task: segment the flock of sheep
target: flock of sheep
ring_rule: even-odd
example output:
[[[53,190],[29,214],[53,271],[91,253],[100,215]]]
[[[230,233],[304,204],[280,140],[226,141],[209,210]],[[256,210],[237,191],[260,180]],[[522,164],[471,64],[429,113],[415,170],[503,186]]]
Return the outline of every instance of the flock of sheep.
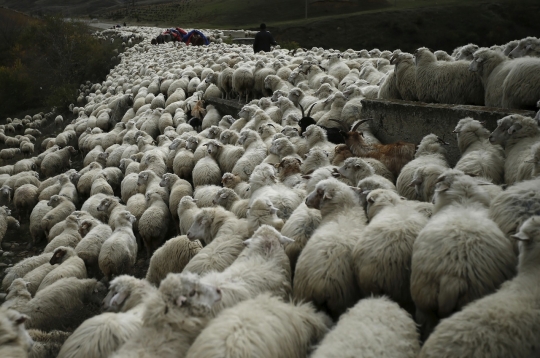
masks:
[[[421,47],[414,55],[398,51],[337,51],[315,48],[254,54],[249,46],[219,44],[220,31],[206,31],[214,41],[210,46],[149,45],[158,29],[130,27],[96,34],[103,39],[122,37],[126,44],[121,60],[102,83],[81,85],[79,100],[69,107],[75,118],[69,123],[51,113],[10,120],[0,127],[0,139],[9,149],[0,150],[0,159],[13,164],[0,167],[0,240],[28,222],[33,250],[47,243],[43,251],[6,269],[1,286],[6,298],[0,309],[0,357],[468,357],[531,357],[540,352],[540,111],[535,118],[514,114],[501,118],[492,134],[475,118],[463,118],[455,129],[461,157],[453,169],[445,156],[448,143],[428,132],[420,143],[381,144],[369,129],[369,120],[361,120],[362,98],[382,98],[527,109],[535,106],[540,98],[540,39],[528,38],[487,49],[468,44],[451,55]],[[204,102],[212,97],[246,101],[236,119]],[[149,263],[145,279],[133,276],[139,253],[144,252]],[[49,125],[58,127],[58,135],[43,139],[38,151],[33,144],[43,137],[38,129]],[[19,152],[30,157],[13,162]]]

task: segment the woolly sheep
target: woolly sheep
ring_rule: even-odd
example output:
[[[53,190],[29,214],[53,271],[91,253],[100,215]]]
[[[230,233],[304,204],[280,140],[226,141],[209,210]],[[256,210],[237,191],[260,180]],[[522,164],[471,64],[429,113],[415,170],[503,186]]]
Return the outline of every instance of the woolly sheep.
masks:
[[[168,229],[170,218],[170,214],[168,206],[163,200],[159,193],[153,192],[147,192],[146,197],[147,208],[138,221],[138,228],[146,250],[148,259],[150,259],[152,254],[164,241]]]
[[[45,332],[40,330],[30,329],[28,332],[34,342],[31,350],[29,353],[29,358],[38,358],[36,357],[44,358],[57,357],[60,350],[65,341],[71,334],[71,332],[66,332],[57,330],[53,330],[49,332]]]
[[[53,284],[55,282],[63,278],[70,277],[75,277],[81,279],[85,279],[87,276],[86,268],[83,260],[78,257],[74,249],[70,247],[60,246],[54,250],[50,261],[50,265],[61,264],[46,275],[41,282],[36,292],[38,292]]]
[[[400,174],[397,179],[396,186],[399,194],[410,200],[416,199],[417,195],[414,187],[410,187],[415,172],[417,168],[430,164],[436,164],[445,167],[449,167],[445,156],[446,150],[443,146],[444,142],[434,134],[429,134],[423,138],[418,147],[415,154],[415,159],[406,164],[402,169]]]
[[[245,151],[244,155],[236,162],[231,173],[239,176],[242,180],[247,181],[256,166],[264,160],[267,154],[266,147],[257,132],[250,130],[243,130],[237,142],[244,147]]]
[[[213,204],[221,206],[228,210],[232,212],[239,218],[246,218],[249,203],[249,199],[241,199],[232,189],[226,188],[220,188],[217,192],[213,200]]]
[[[25,358],[34,343],[25,328],[25,321],[29,318],[26,315],[10,309],[0,308],[0,353],[3,357],[18,358]]]
[[[229,173],[225,173],[222,177],[222,183],[224,187],[232,189],[243,199],[249,198],[251,194],[250,189],[249,183],[241,180],[240,176]]]
[[[68,198],[61,196],[57,195],[53,195],[47,204],[54,208],[44,215],[41,221],[41,226],[47,237],[51,228],[57,223],[63,220],[73,212],[75,211],[75,206]]]
[[[187,234],[188,239],[192,240],[199,240],[203,245],[203,249],[188,263],[184,269],[185,272],[191,272],[201,274],[213,270],[220,272],[230,265],[238,256],[244,247],[243,241],[249,237],[246,219],[239,219],[232,213],[220,207],[204,208],[197,214]]]
[[[214,304],[221,299],[221,292],[214,286],[199,284],[186,294],[182,290],[182,281],[173,274],[169,274],[161,283],[158,292],[152,294],[146,299],[143,316],[143,326],[136,335],[122,346],[113,356],[117,358],[138,356],[143,357],[171,357],[184,356],[188,350],[191,344],[206,325],[209,319],[209,311]]]
[[[79,279],[75,277],[67,277],[59,280],[42,290],[36,293],[35,297],[29,301],[22,311],[30,317],[29,328],[35,328],[48,331],[55,329],[72,329],[77,326],[88,317],[93,315],[99,311],[99,303],[106,290],[103,284],[99,283],[94,279]]]
[[[80,258],[84,261],[88,271],[90,271],[98,269],[98,259],[102,244],[112,235],[112,231],[111,227],[96,220],[85,219],[79,222],[79,232],[82,238],[75,248],[75,251]]]
[[[71,146],[67,146],[55,152],[48,154],[43,160],[40,167],[42,172],[45,177],[50,177],[61,173],[64,169],[69,168],[69,160],[71,155],[77,151]]]
[[[531,216],[536,215],[540,209],[540,178],[534,178],[536,179],[519,182],[511,186],[492,200],[489,210],[489,217],[497,224],[504,234],[508,237],[516,232],[522,223]]]
[[[245,301],[225,310],[215,319],[211,321],[195,340],[187,353],[186,357],[237,357],[240,351],[244,357],[306,357],[311,345],[319,341],[327,331],[329,325],[328,320],[322,313],[316,313],[311,304],[307,303],[293,305],[285,303],[278,298],[265,294],[253,299]],[[234,339],[232,332],[242,332],[242,339]],[[261,320],[267,323],[264,327],[260,325]]]
[[[532,287],[537,287],[537,277],[539,254],[538,245],[540,237],[540,217],[534,216],[525,221],[514,238],[519,241],[520,253],[517,277],[507,282],[496,292],[472,302],[461,311],[442,321],[425,343],[419,356],[423,358],[432,357],[464,357],[471,356],[483,358],[495,355],[510,357],[532,357],[538,353],[538,322],[535,318],[538,298],[538,291]],[[515,334],[508,334],[510,328]]]
[[[413,245],[411,276],[411,292],[416,308],[416,321],[422,325],[422,338],[427,338],[439,320],[449,316],[472,301],[495,291],[506,280],[512,277],[515,273],[516,258],[511,243],[488,216],[489,199],[472,178],[454,170],[450,170],[442,174],[436,187],[435,206],[434,213],[427,225],[422,229]],[[464,255],[457,255],[458,252],[467,253]]]
[[[417,358],[420,347],[415,323],[410,316],[395,303],[385,297],[378,298],[367,298],[360,301],[340,318],[336,325],[321,341],[311,356],[312,358],[354,357]]]
[[[74,212],[65,219],[64,223],[64,228],[60,234],[51,239],[51,235],[49,235],[49,244],[45,247],[44,252],[53,252],[57,247],[63,246],[75,248],[80,241],[81,237],[78,231],[78,221],[80,218],[79,212]]]
[[[530,147],[540,140],[540,129],[534,119],[516,114],[512,114],[497,121],[498,127],[490,134],[489,139],[490,143],[495,145],[499,144],[504,147],[506,155],[504,166],[505,184],[511,185],[517,182],[533,178],[532,177],[533,164],[527,161],[530,156]]]
[[[427,217],[403,204],[398,194],[389,190],[377,189],[367,194],[367,210],[369,223],[363,233],[361,239],[357,241],[352,254],[355,268],[356,279],[363,296],[380,295],[387,295],[410,313],[414,313],[414,306],[410,292],[410,280],[411,260],[413,244],[418,234],[428,221]],[[392,262],[391,267],[386,264]]]
[[[99,268],[104,275],[106,280],[110,280],[113,275],[119,275],[128,272],[135,263],[137,252],[137,245],[135,237],[132,230],[132,225],[136,218],[128,212],[124,211],[117,216],[117,220],[115,224],[116,228],[110,237],[106,239],[101,248],[98,259]]]
[[[193,196],[193,190],[190,183],[185,180],[181,179],[175,174],[169,173],[165,173],[162,177],[160,184],[160,186],[167,188],[170,194],[169,197],[169,201],[168,205],[172,218],[175,223],[175,227],[178,228],[179,224],[178,207],[181,199],[185,196]]]
[[[490,133],[480,122],[468,117],[459,121],[454,131],[457,136],[458,146],[461,153],[461,157],[454,169],[460,170],[469,175],[474,176],[479,176],[491,179],[494,183],[499,184],[503,183],[504,178],[504,153],[502,148],[497,145],[491,145],[488,140]]]
[[[182,272],[185,266],[202,248],[202,246],[199,241],[191,241],[184,235],[167,240],[164,245],[157,249],[152,256],[146,276],[146,280],[156,286],[166,277],[168,273],[177,273]]]
[[[465,61],[458,61],[452,62],[438,61],[431,51],[426,48],[420,48],[415,52],[416,66],[416,90],[419,100],[423,102],[433,102],[453,104],[459,104],[484,105],[484,89],[479,78],[468,70],[469,64]]]
[[[540,58],[528,58],[526,57],[515,63],[513,65],[505,79],[502,85],[502,108],[521,109],[535,108],[537,102],[540,97],[540,88],[539,79],[536,74],[540,71]]]
[[[360,296],[354,277],[352,250],[356,242],[362,237],[366,222],[365,214],[355,194],[349,187],[333,178],[318,182],[315,190],[306,199],[306,206],[320,210],[322,218],[321,223],[315,231],[298,257],[295,273],[293,288],[293,295],[295,299],[312,301],[316,306],[326,311],[334,318],[338,317],[356,302]],[[339,260],[334,259],[334,255],[339,256]]]
[[[52,253],[47,253],[43,254],[29,257],[20,261],[10,268],[6,269],[6,274],[2,282],[2,290],[6,291],[15,279],[24,277],[26,274],[40,266],[49,262],[52,256]]]
[[[204,158],[200,159],[195,165],[193,169],[193,184],[195,188],[202,185],[217,185],[221,182],[221,178],[222,174],[218,164],[211,154],[207,153]]]

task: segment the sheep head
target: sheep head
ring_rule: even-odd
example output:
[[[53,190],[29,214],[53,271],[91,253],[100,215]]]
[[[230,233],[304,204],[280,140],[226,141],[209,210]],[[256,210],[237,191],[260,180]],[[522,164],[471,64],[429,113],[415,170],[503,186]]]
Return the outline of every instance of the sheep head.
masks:
[[[338,169],[339,174],[353,182],[360,179],[373,175],[375,172],[371,165],[366,162],[360,158],[352,157],[345,160],[344,164]]]
[[[70,257],[76,255],[74,249],[70,247],[60,246],[54,250],[53,255],[50,260],[49,262],[51,265],[60,264],[62,263]]]
[[[490,144],[498,144],[505,146],[506,142],[510,139],[514,140],[522,138],[535,136],[539,134],[540,130],[535,120],[529,117],[522,116],[514,113],[513,115],[507,116],[497,121],[498,126],[489,137]]]
[[[245,250],[245,254],[249,256],[253,255],[255,253],[264,256],[268,256],[272,252],[276,250],[283,250],[283,246],[295,242],[294,240],[283,235],[273,227],[269,225],[261,225],[254,233],[251,238],[244,241],[244,243],[247,247]]]
[[[385,189],[377,189],[369,192],[366,197],[366,204],[367,202],[366,213],[369,220],[372,220],[380,211],[386,207],[390,206],[394,206],[405,200],[393,191]]]
[[[170,302],[171,306],[184,311],[188,311],[190,316],[195,316],[199,317],[206,316],[214,305],[221,300],[222,295],[220,289],[214,286],[200,282],[199,276],[192,273],[183,273],[179,274],[169,273],[166,278],[162,280],[159,290],[165,302]]]

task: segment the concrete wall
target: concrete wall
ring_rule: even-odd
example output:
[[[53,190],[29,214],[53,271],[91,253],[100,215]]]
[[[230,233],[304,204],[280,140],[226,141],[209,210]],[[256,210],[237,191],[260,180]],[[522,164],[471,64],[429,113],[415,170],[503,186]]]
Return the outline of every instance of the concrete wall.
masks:
[[[425,135],[434,133],[449,143],[448,150],[448,159],[452,166],[459,160],[460,156],[455,135],[452,132],[460,119],[467,117],[471,117],[477,120],[486,122],[485,127],[492,132],[497,126],[497,120],[507,115],[516,113],[534,117],[535,113],[530,111],[510,110],[477,106],[437,104],[430,104],[419,102],[413,102],[397,100],[366,99],[362,101],[362,107],[361,119],[373,118],[370,122],[370,128],[382,143],[393,143],[399,140],[418,144]]]

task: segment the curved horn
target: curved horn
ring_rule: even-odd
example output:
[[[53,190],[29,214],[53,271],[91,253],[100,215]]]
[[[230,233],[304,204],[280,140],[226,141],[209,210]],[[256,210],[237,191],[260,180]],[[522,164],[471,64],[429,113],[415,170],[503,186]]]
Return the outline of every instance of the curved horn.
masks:
[[[356,123],[351,129],[351,131],[355,132],[357,128],[362,124],[372,119],[370,118],[362,120],[361,120]]]
[[[328,120],[336,122],[341,125],[345,132],[349,131],[348,130],[347,126],[342,122],[336,119],[330,119]]]
[[[317,105],[318,101],[314,103],[308,108],[307,118],[308,117],[310,117],[311,113],[312,110],[316,103]]]
[[[298,105],[299,105],[301,110],[302,116],[303,119],[305,116],[304,110],[303,106],[299,103]]]

